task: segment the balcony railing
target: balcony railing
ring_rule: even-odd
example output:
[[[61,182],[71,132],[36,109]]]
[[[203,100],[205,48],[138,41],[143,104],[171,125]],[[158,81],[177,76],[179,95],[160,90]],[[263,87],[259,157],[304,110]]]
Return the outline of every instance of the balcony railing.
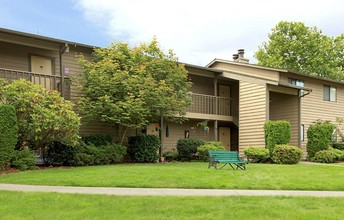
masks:
[[[0,78],[2,78],[6,79],[10,82],[14,80],[23,78],[30,81],[34,84],[40,85],[44,88],[49,91],[52,90],[61,91],[61,76],[53,75],[49,75],[37,73],[23,71],[8,69],[0,68]],[[65,86],[64,91],[64,95],[66,99],[70,99],[70,86]],[[67,79],[66,76],[65,79]]]
[[[209,114],[214,115],[231,116],[236,120],[238,115],[237,113],[237,109],[235,105],[235,104],[231,98],[215,96],[192,93],[192,104],[188,107],[187,107],[186,111],[192,113]]]

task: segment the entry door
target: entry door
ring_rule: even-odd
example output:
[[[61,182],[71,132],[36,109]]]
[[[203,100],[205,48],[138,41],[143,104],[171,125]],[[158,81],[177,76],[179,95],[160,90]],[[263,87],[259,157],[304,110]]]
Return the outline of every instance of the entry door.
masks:
[[[230,127],[219,127],[219,140],[225,147],[226,150],[230,150]]]
[[[52,84],[50,75],[53,75],[53,62],[51,58],[47,57],[37,56],[33,55],[30,57],[31,63],[31,72],[38,74],[34,76],[30,80],[35,84],[41,85],[42,87],[47,89],[48,90],[54,89]]]
[[[219,114],[222,115],[230,115],[230,101],[229,99],[225,99],[219,98],[219,104],[218,102],[219,110]],[[218,95],[219,97],[230,98],[230,86],[220,85],[219,86],[219,90]]]

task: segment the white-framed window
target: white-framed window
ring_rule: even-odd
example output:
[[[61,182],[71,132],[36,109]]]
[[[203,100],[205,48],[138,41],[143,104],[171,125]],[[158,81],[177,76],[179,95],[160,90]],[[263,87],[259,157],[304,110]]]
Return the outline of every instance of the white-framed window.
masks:
[[[300,137],[301,141],[304,141],[304,124],[301,124],[300,131]]]
[[[336,87],[325,85],[323,87],[323,100],[328,101],[333,101],[333,102],[337,101],[337,91]]]
[[[290,84],[301,87],[304,87],[304,82],[305,81],[292,78],[289,78],[288,81]],[[300,96],[303,96],[304,94],[304,90],[300,90]]]

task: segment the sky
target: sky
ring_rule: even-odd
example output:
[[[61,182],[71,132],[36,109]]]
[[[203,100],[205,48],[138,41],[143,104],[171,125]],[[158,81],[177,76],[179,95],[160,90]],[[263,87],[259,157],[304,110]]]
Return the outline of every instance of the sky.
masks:
[[[166,51],[172,48],[181,62],[197,65],[205,66],[215,58],[232,60],[232,55],[236,53],[238,49],[245,49],[245,57],[250,59],[250,63],[257,63],[253,55],[264,41],[268,41],[268,35],[273,27],[281,21],[292,21],[303,22],[308,26],[315,26],[322,30],[324,34],[334,37],[344,33],[344,0],[285,0],[281,1],[277,0],[234,0],[131,0],[0,0],[0,27],[30,33],[101,47],[107,47],[113,42],[124,42],[134,46],[142,42],[149,43],[156,35],[161,47]]]

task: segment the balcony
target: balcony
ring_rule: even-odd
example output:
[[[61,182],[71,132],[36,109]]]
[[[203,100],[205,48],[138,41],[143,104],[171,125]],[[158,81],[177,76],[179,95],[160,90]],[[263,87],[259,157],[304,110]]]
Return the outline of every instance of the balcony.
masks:
[[[215,96],[192,93],[192,104],[186,109],[187,117],[191,118],[208,119],[217,120],[232,121],[237,124],[238,116],[238,111],[234,102],[231,98]]]
[[[52,90],[61,91],[61,76],[53,75],[48,75],[30,72],[16,70],[0,68],[0,78],[2,78],[6,79],[10,82],[14,80],[23,78],[30,81],[34,84],[40,85],[48,91]],[[70,99],[70,85],[65,84],[64,91],[64,98],[66,99]],[[64,80],[68,79],[65,76]]]

